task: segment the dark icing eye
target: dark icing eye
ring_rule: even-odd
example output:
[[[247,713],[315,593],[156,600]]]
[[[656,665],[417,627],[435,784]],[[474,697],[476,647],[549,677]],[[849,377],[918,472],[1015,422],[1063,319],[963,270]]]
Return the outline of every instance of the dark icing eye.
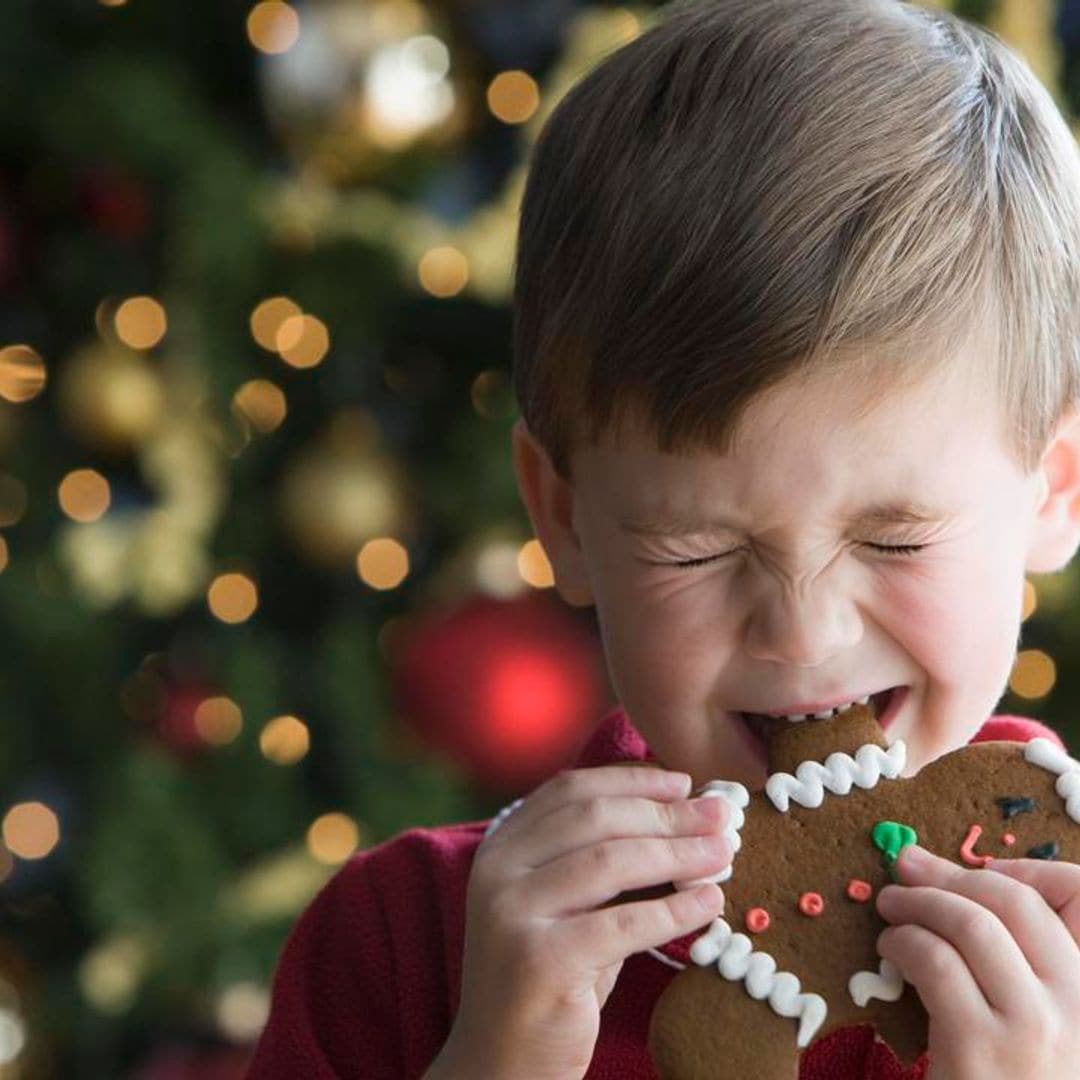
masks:
[[[1054,841],[1050,841],[1032,848],[1027,852],[1027,856],[1031,858],[1049,860],[1057,860],[1059,853],[1059,844]]]
[[[1004,820],[1010,820],[1020,813],[1031,812],[1037,807],[1035,801],[1032,797],[1011,796],[996,798],[996,803],[1001,808]]]

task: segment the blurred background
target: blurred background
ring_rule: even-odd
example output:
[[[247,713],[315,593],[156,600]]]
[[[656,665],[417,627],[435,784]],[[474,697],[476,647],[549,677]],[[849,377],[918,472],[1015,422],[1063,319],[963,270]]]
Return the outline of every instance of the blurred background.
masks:
[[[238,1078],[266,1017],[272,972],[287,931],[316,891],[348,856],[410,826],[483,819],[567,763],[613,699],[592,614],[563,605],[516,493],[510,455],[510,296],[516,214],[529,148],[546,115],[577,76],[646,26],[657,9],[564,0],[268,0],[4,0],[0,7],[0,951],[0,1077]],[[1073,571],[1028,582],[1024,639],[1003,709],[1048,720],[1080,747],[1080,577]],[[992,25],[1027,56],[1071,118],[1080,114],[1080,1],[966,0],[956,10]]]

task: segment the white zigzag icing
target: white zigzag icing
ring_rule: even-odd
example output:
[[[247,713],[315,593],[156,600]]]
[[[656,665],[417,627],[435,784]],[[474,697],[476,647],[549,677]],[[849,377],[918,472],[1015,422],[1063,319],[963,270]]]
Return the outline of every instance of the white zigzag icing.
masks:
[[[816,761],[805,761],[797,767],[795,775],[778,771],[766,780],[766,794],[780,812],[788,812],[790,799],[807,808],[817,808],[823,803],[825,789],[837,795],[847,795],[854,785],[864,789],[874,788],[881,778],[894,779],[900,775],[906,760],[906,745],[899,739],[886,750],[874,744],[867,744],[859,748],[854,756],[840,752],[829,753],[824,764]]]
[[[812,993],[802,993],[799,978],[788,972],[777,972],[775,959],[769,954],[753,950],[750,940],[746,935],[734,933],[723,918],[716,918],[705,933],[695,940],[690,951],[691,959],[702,967],[716,962],[719,973],[730,981],[742,981],[748,993],[756,1000],[768,1000],[769,1005],[779,1016],[799,1019],[797,1044],[801,1050],[808,1045],[827,1016],[827,1004],[822,996]]]
[[[733,855],[741,848],[741,838],[739,832],[745,821],[744,809],[749,805],[749,792],[742,784],[731,781],[714,780],[707,783],[699,797],[721,797],[727,802],[730,812],[729,820],[722,833],[731,845]],[[714,875],[687,881],[678,881],[673,883],[676,890],[683,890],[707,883],[719,884],[730,879],[732,875],[732,867],[730,863],[725,869]]]
[[[888,960],[880,959],[879,972],[867,971],[859,971],[851,977],[848,984],[849,992],[856,1005],[864,1008],[870,1000],[875,998],[894,1003],[903,993],[904,981],[898,970]]]
[[[483,839],[485,839],[497,830],[509,816],[519,808],[524,803],[524,797],[520,797],[501,809],[492,819],[485,830]]]
[[[1055,773],[1059,777],[1055,785],[1055,790],[1066,802],[1066,812],[1073,821],[1080,823],[1080,763],[1066,754],[1063,750],[1044,737],[1035,737],[1026,744],[1024,752],[1025,760]]]

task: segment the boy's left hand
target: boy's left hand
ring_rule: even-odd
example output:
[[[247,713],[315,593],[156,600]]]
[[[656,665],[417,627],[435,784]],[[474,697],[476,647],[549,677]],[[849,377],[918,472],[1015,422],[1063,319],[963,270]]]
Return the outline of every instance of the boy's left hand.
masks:
[[[985,869],[967,869],[913,845],[904,849],[897,863],[903,885],[887,885],[878,895],[877,910],[890,925],[879,937],[878,949],[916,990],[929,1015],[930,1078],[937,1080],[1035,1080],[1075,1080],[1080,1053],[1080,865],[1031,859],[998,859]]]

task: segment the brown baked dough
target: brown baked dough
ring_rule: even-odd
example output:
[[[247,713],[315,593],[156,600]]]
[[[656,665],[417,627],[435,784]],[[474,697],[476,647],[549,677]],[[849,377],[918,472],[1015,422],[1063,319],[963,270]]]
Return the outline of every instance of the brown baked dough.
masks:
[[[872,899],[893,877],[882,853],[871,840],[875,824],[888,820],[912,827],[923,847],[963,865],[961,849],[975,824],[983,831],[969,851],[998,858],[1023,857],[1052,843],[1059,859],[1080,864],[1080,826],[1067,815],[1055,772],[1026,760],[1024,743],[988,742],[967,746],[934,761],[913,778],[882,779],[867,790],[854,786],[846,796],[827,792],[816,810],[793,802],[782,813],[764,792],[751,794],[730,879],[723,884],[726,897],[725,921],[734,933],[747,935],[754,949],[774,957],[777,971],[797,975],[801,992],[821,995],[828,1010],[812,1042],[842,1027],[871,1024],[906,1063],[925,1049],[928,1018],[914,990],[906,984],[898,1001],[872,1000],[858,1007],[848,989],[852,974],[880,971],[875,941],[885,926]],[[671,981],[656,1005],[650,1024],[649,1048],[662,1080],[796,1080],[801,1052],[796,1042],[800,1021],[778,1015],[766,1000],[754,1000],[741,980],[722,976],[717,963],[691,964]],[[863,745],[887,746],[871,708],[860,706],[829,720],[777,724],[770,740],[770,772],[794,773],[801,762],[822,762],[836,750],[853,755]],[[772,921],[763,932],[749,933],[745,917],[752,908],[764,908]],[[864,903],[849,898],[846,889],[853,878],[870,884],[873,896]],[[799,898],[814,892],[825,902],[821,913],[812,917],[799,910]],[[1005,806],[1000,800],[1031,800]],[[1016,839],[1007,847],[1005,833]]]

